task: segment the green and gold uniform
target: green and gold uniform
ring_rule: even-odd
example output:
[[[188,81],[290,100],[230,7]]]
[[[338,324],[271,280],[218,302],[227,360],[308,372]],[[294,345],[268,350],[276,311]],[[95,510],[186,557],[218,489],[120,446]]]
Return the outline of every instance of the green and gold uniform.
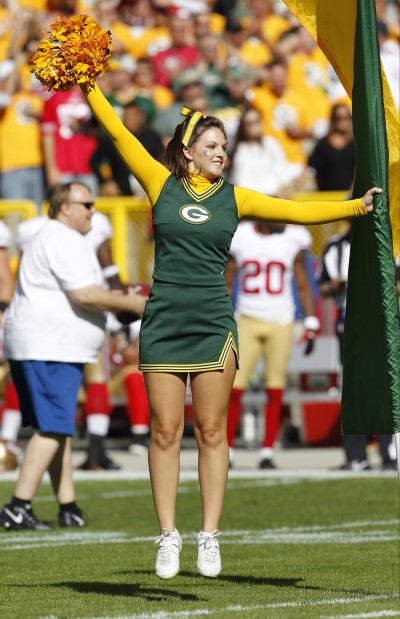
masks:
[[[225,264],[233,235],[241,218],[259,218],[280,222],[309,224],[340,220],[366,213],[360,199],[341,202],[297,202],[267,197],[253,190],[236,187],[220,178],[211,181],[198,173],[189,173],[189,179],[177,180],[163,165],[152,158],[133,135],[127,130],[97,87],[86,96],[94,114],[110,136],[121,156],[148,196],[152,206],[155,243],[155,265],[153,275],[154,283],[144,314],[140,337],[140,369],[145,372],[192,372],[218,370],[224,368],[229,351],[233,349],[238,359],[237,332],[232,306],[225,284]]]

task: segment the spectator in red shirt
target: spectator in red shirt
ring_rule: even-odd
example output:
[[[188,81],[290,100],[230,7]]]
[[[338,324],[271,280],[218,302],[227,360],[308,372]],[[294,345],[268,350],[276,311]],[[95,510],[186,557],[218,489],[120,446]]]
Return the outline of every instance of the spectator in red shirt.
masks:
[[[90,158],[97,144],[92,118],[91,111],[79,89],[73,89],[66,92],[55,90],[46,102],[41,120],[42,139],[45,171],[48,187],[59,183],[76,182],[82,182],[89,186],[94,195],[98,195],[97,182],[90,165]]]
[[[185,69],[196,64],[200,58],[200,54],[193,37],[193,19],[187,11],[180,10],[175,13],[171,13],[169,17],[169,27],[172,40],[171,47],[156,54],[153,59],[154,69],[155,67],[156,82],[169,89],[174,78]]]

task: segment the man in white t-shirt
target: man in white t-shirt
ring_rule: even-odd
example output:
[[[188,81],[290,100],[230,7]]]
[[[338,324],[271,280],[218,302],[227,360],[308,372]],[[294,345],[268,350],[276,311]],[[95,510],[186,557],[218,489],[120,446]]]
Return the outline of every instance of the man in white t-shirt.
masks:
[[[9,362],[13,380],[17,389],[24,425],[31,425],[35,431],[27,446],[18,481],[11,501],[0,511],[0,525],[7,529],[24,529],[47,530],[52,526],[39,520],[33,512],[31,502],[36,493],[44,473],[47,469],[60,507],[58,518],[60,526],[82,526],[84,522],[81,511],[75,502],[71,460],[71,437],[74,433],[75,412],[78,392],[82,379],[84,364],[94,362],[104,341],[105,311],[130,311],[143,314],[145,298],[130,291],[125,296],[102,288],[102,272],[95,253],[83,236],[90,230],[94,204],[90,189],[82,183],[69,183],[52,188],[49,197],[49,221],[45,223],[24,252],[20,263],[17,287],[6,315],[5,328],[5,355]]]
[[[230,252],[235,258],[240,278],[240,284],[236,309],[238,320],[238,332],[240,352],[240,368],[237,372],[232,390],[228,414],[228,442],[230,449],[230,461],[233,465],[233,449],[241,411],[241,399],[249,385],[256,364],[262,356],[265,363],[264,383],[266,391],[265,423],[266,429],[260,454],[259,468],[276,468],[272,460],[274,444],[279,434],[283,395],[286,379],[286,373],[293,343],[293,331],[295,316],[295,304],[293,296],[292,279],[296,281],[300,303],[305,316],[304,323],[305,332],[310,341],[306,352],[311,352],[313,339],[320,327],[318,318],[314,315],[314,300],[305,262],[305,251],[311,246],[311,236],[305,227],[267,223],[243,222],[239,226],[233,238]]]
[[[104,370],[104,365],[101,351],[96,363],[85,365],[83,382],[85,389],[85,398],[82,405],[85,418],[87,434],[87,456],[85,461],[78,467],[85,470],[115,470],[121,467],[106,454],[104,439],[108,433],[110,423],[111,407],[109,393]],[[113,235],[112,225],[108,217],[102,213],[96,211],[91,220],[92,226],[85,237],[93,248],[101,265],[104,282],[110,289],[122,289],[123,286],[119,278],[119,267],[113,263],[110,242]],[[23,252],[31,240],[48,220],[48,216],[40,216],[23,221],[19,224],[16,231],[16,246]],[[9,411],[6,421],[10,418],[10,429],[14,430],[13,440],[16,441],[19,425],[11,422],[16,420],[19,411]],[[7,386],[7,392],[13,388],[10,382]]]

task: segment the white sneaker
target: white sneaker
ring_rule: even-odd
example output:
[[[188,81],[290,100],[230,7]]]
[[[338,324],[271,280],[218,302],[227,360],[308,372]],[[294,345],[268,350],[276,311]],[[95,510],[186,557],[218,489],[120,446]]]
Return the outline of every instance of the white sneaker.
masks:
[[[211,533],[200,532],[197,539],[196,544],[198,555],[197,567],[200,574],[209,577],[216,577],[221,571],[221,560],[218,537],[221,532],[217,530]]]
[[[182,548],[182,540],[179,533],[175,528],[175,531],[167,531],[156,538],[155,543],[158,543],[158,550],[156,560],[156,575],[162,579],[169,579],[174,577],[178,573],[180,568],[179,561],[179,554]]]

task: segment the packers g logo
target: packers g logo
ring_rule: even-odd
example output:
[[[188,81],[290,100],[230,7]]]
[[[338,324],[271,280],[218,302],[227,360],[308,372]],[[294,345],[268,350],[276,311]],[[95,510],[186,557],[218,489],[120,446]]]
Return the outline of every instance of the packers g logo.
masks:
[[[210,220],[212,214],[205,207],[197,205],[185,205],[179,210],[179,214],[182,219],[191,224],[203,224]]]

